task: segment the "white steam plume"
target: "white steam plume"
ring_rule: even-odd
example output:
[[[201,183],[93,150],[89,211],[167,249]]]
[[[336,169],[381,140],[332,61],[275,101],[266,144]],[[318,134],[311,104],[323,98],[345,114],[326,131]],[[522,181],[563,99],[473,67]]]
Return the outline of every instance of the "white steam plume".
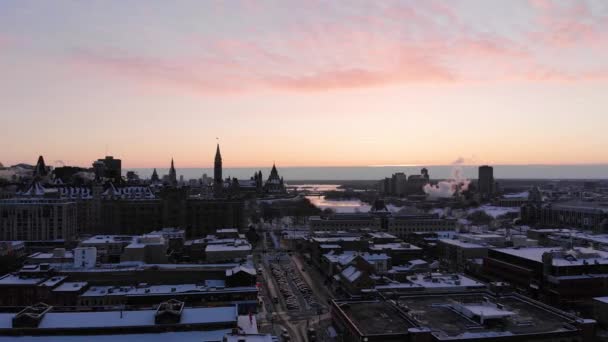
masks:
[[[435,185],[430,184],[426,184],[423,189],[429,198],[449,198],[457,194],[467,190],[470,184],[470,180],[463,176],[463,171],[461,166],[464,162],[464,158],[460,157],[453,164],[454,166],[452,170],[452,178],[442,181]]]

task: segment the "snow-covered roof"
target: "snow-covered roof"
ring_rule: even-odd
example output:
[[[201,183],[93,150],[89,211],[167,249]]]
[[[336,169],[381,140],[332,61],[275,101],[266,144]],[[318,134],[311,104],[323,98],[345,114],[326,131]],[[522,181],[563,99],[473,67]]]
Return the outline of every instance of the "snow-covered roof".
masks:
[[[523,191],[525,192],[515,193],[505,194],[501,197],[508,199],[527,199],[529,196],[529,192],[527,191]]]
[[[456,246],[460,248],[486,248],[488,247],[480,244],[467,242],[461,240],[455,239],[439,239],[438,241],[442,243],[451,245]]]
[[[54,289],[53,288],[53,292],[74,292],[79,291],[88,285],[88,283],[86,282],[65,282]]]
[[[341,272],[341,274],[344,278],[350,282],[353,282],[357,280],[363,274],[357,268],[353,266],[349,266]]]
[[[496,251],[515,256],[542,263],[543,254],[550,253],[553,255],[552,266],[579,266],[587,264],[608,264],[608,252],[598,250],[591,248],[586,248],[578,247],[573,249],[567,250],[557,247],[532,247],[528,248],[503,248],[493,249]]]
[[[127,244],[132,242],[135,238],[135,236],[125,235],[97,235],[92,237],[81,242],[82,245],[91,244],[96,244],[117,243],[125,243]]]
[[[211,282],[207,281],[205,285],[191,284],[163,285],[129,286],[91,286],[86,292],[82,294],[82,297],[94,297],[117,296],[144,296],[164,294],[199,294],[212,292],[213,293],[218,293],[257,292],[256,286],[226,287],[224,281]]]
[[[206,246],[205,248],[205,252],[209,253],[210,252],[216,252],[239,251],[250,251],[252,248],[251,244],[242,242],[238,243],[220,244],[211,244]]]
[[[123,199],[152,199],[156,198],[151,188],[146,186],[133,186],[117,187],[112,184],[102,193],[102,196],[106,198]]]
[[[29,259],[37,260],[38,259],[51,259],[55,258],[62,259],[72,259],[74,256],[72,251],[65,251],[64,255],[57,256],[52,252],[39,252],[32,254],[27,257]]]
[[[1,277],[0,278],[0,285],[35,285],[40,283],[46,280],[46,278],[32,277],[25,277],[17,275],[12,274],[8,274]]]
[[[321,244],[319,247],[322,249],[336,249],[343,248],[340,245],[334,244]]]
[[[201,331],[187,331],[159,333],[109,335],[68,335],[38,336],[30,336],[18,338],[7,336],[0,336],[0,342],[13,342],[17,341],[26,342],[111,342],[134,341],[159,342],[175,341],[186,342],[219,341],[223,341],[224,336],[232,332],[228,328],[223,330]],[[0,326],[4,326],[1,322]],[[234,340],[227,340],[231,342]]]
[[[58,284],[65,280],[68,277],[64,276],[54,276],[39,284],[39,286],[48,287],[54,287]]]
[[[251,275],[256,275],[256,271],[253,268],[253,267],[242,265],[240,265],[236,267],[231,269],[226,270],[226,275],[227,277],[242,271]]]
[[[50,312],[45,314],[38,326],[38,329],[82,328],[134,327],[139,326],[155,326],[155,310],[140,310],[136,311],[109,311],[87,312]],[[181,319],[179,324],[207,324],[212,323],[237,322],[237,311],[235,306],[229,307],[203,308],[185,308],[182,313]],[[6,324],[7,318],[11,319],[16,315],[13,313],[0,313],[0,322]],[[12,325],[4,326],[0,327],[7,329],[12,327]]]
[[[468,214],[472,214],[474,212],[478,211],[482,211],[486,213],[488,215],[494,218],[510,213],[519,213],[521,208],[517,207],[499,207],[488,205],[484,205],[477,208],[470,209],[468,210]]]
[[[428,274],[419,274],[406,277],[409,282],[419,285],[425,288],[446,288],[477,287],[482,288],[486,285],[482,283],[461,274],[453,274],[433,273],[429,276]]]
[[[414,245],[407,243],[388,243],[386,244],[375,244],[371,246],[370,245],[370,250],[396,250],[394,251],[401,250],[408,250],[412,251],[416,250],[420,250],[422,249]]]

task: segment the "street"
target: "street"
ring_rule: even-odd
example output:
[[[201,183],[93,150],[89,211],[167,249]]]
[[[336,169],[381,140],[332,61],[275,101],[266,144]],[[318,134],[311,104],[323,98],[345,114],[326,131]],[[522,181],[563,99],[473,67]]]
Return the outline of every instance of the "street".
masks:
[[[258,316],[261,331],[281,336],[284,328],[289,335],[290,339],[281,339],[285,341],[309,341],[307,334],[309,328],[314,329],[318,337],[315,341],[322,341],[323,331],[330,322],[330,317],[327,303],[331,295],[324,285],[316,271],[305,265],[301,258],[295,254],[283,252],[281,248],[279,239],[268,224],[266,229],[261,235],[262,239],[255,252],[258,267],[262,272],[258,277],[261,284],[260,295],[263,300],[263,307]]]

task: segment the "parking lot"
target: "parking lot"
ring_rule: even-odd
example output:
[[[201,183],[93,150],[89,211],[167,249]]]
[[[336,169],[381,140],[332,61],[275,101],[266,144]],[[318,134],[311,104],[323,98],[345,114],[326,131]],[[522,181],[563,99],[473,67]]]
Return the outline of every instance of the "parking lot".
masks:
[[[286,309],[289,311],[306,311],[313,310],[318,306],[318,302],[309,286],[300,276],[294,265],[289,258],[280,255],[275,262],[269,264],[272,275],[278,286],[279,291],[285,303]]]

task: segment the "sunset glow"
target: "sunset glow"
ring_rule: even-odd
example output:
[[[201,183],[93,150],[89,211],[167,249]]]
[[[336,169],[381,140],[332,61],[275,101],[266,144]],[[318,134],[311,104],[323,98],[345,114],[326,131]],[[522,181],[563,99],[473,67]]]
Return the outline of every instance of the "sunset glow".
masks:
[[[207,167],[212,164],[217,136],[220,140],[225,167],[281,165],[285,166],[446,165],[461,157],[471,164],[563,164],[608,163],[608,96],[608,1],[349,1],[349,6],[334,1],[242,1],[184,1],[172,2],[124,1],[74,2],[4,1],[0,3],[0,139],[2,164],[34,162],[40,153],[50,162],[89,166],[94,158],[107,154],[120,157],[126,167],[153,167],[167,165],[173,156],[178,167]]]

